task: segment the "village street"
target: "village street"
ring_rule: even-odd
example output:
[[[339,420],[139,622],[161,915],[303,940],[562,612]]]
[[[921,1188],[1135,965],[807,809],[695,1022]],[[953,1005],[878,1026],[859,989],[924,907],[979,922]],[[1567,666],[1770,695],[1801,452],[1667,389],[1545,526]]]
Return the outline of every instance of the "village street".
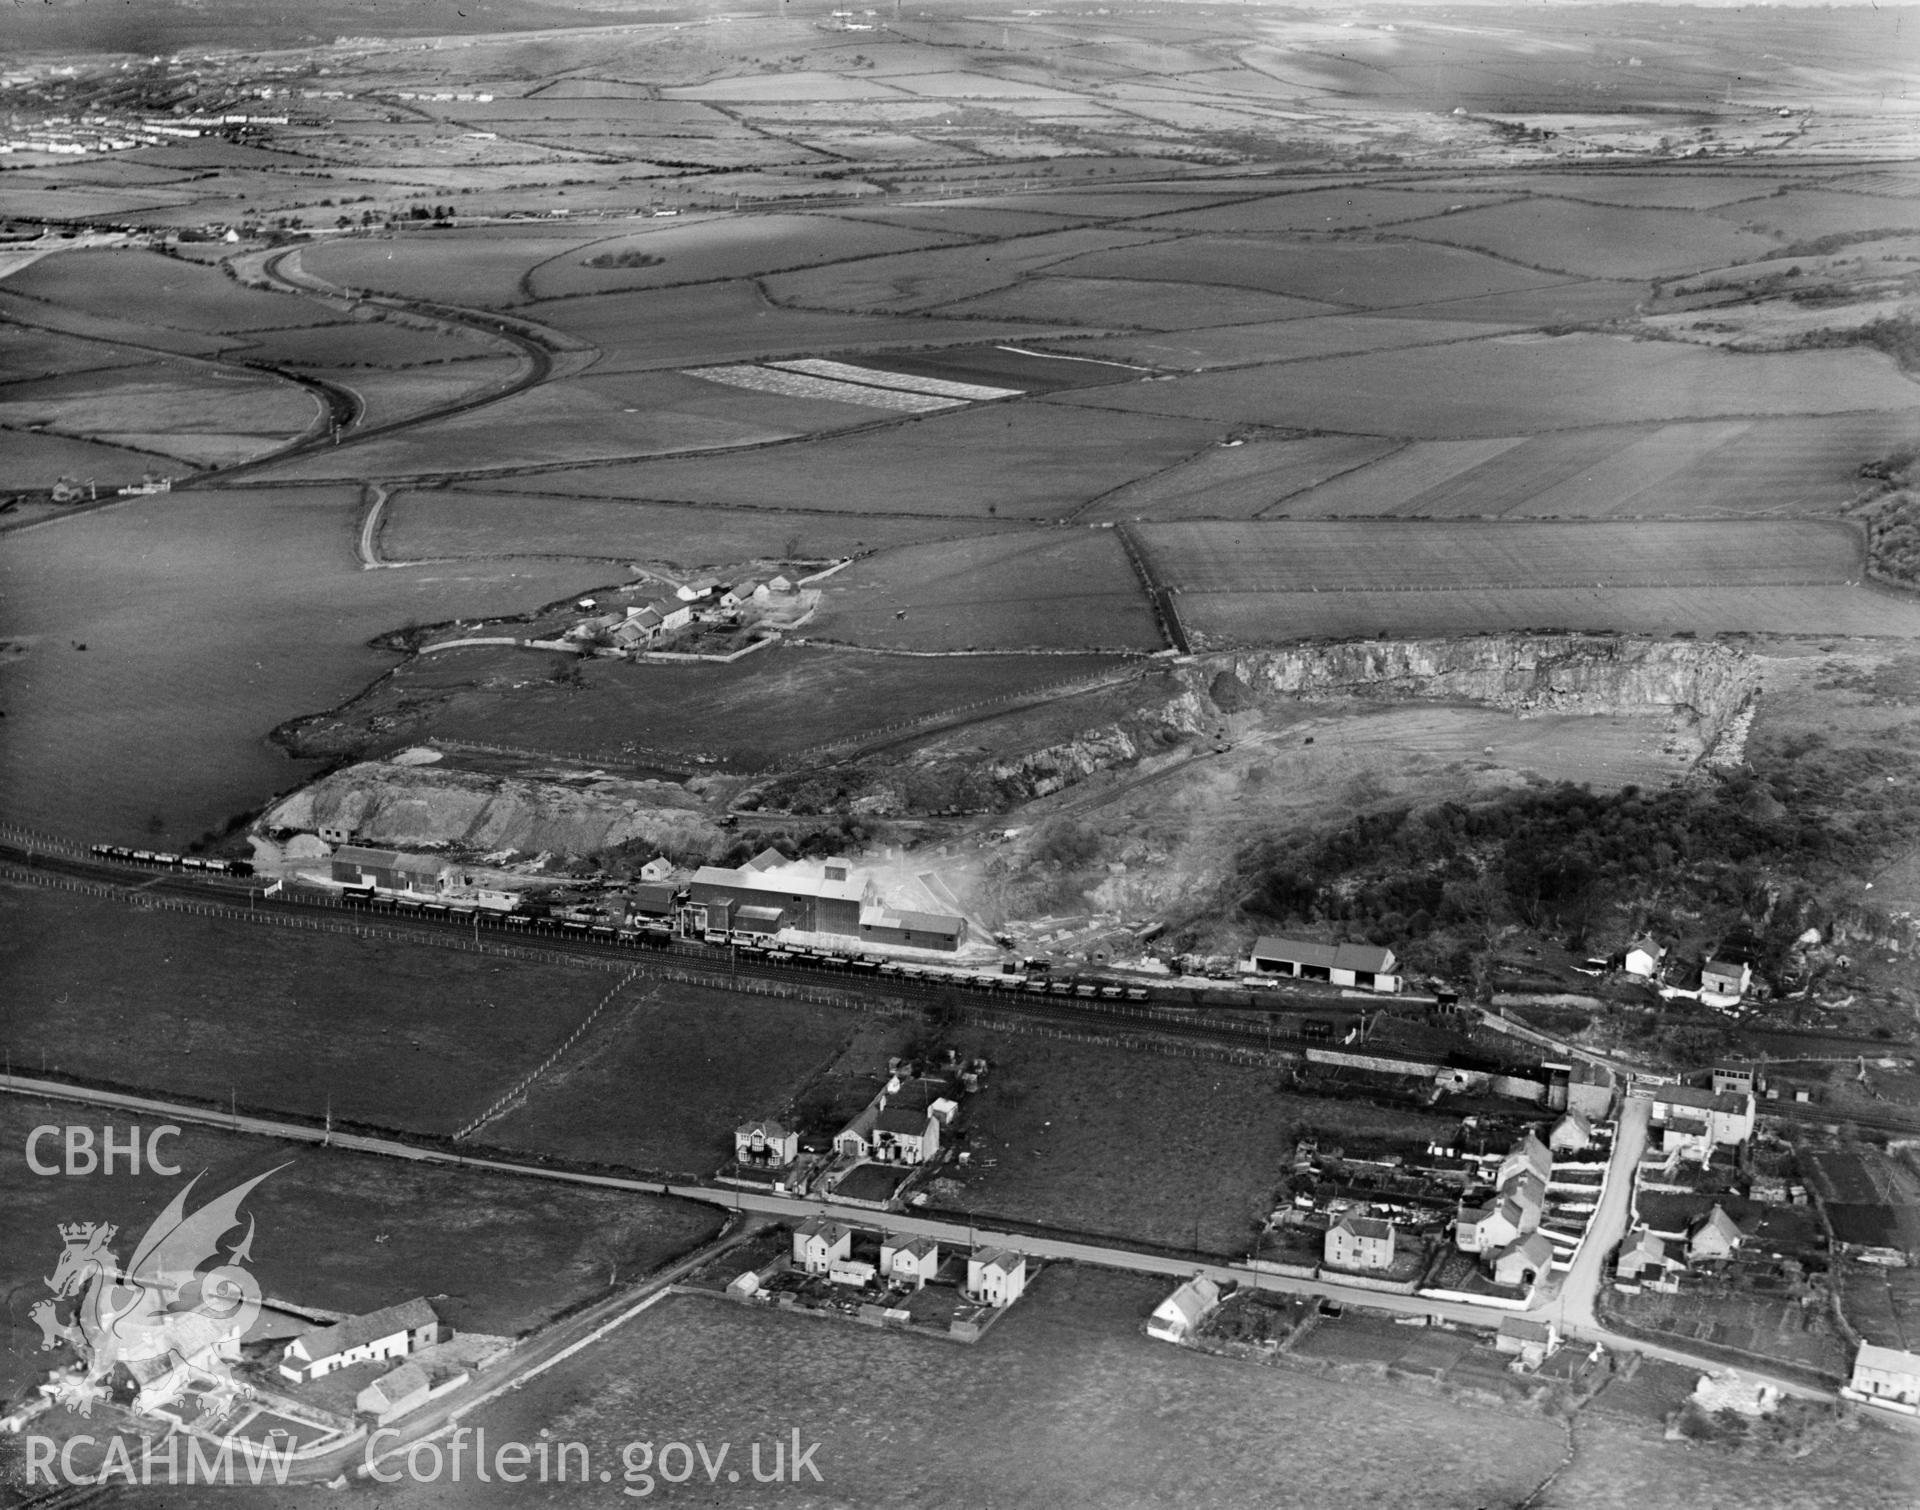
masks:
[[[1537,1306],[1524,1313],[1416,1294],[1405,1295],[1259,1272],[1239,1263],[1220,1264],[1090,1241],[1000,1232],[987,1225],[873,1210],[736,1188],[599,1175],[448,1152],[394,1140],[334,1132],[271,1118],[227,1114],[150,1097],[79,1087],[14,1075],[0,1075],[0,1091],[41,1099],[79,1102],[230,1130],[416,1162],[449,1165],[651,1195],[672,1195],[758,1218],[798,1220],[822,1216],[898,1234],[931,1237],[962,1252],[981,1245],[1005,1246],[1042,1260],[1078,1262],[1183,1280],[1198,1275],[1259,1290],[1313,1296],[1411,1317],[1491,1329],[1511,1314],[1555,1321],[1567,1336],[1706,1370],[1719,1365],[1672,1348],[1609,1332],[1597,1322],[1593,1298],[1605,1275],[1605,1259],[1627,1228],[1633,1172],[1646,1143],[1650,1098],[1629,1093],[1618,1127],[1602,1200],[1568,1271]],[[710,1256],[710,1248],[529,1341],[510,1362],[406,1421],[394,1448],[445,1430],[504,1388],[516,1388],[569,1353],[596,1340],[658,1300],[672,1279]],[[1791,1380],[1750,1369],[1742,1371],[1795,1396],[1826,1400],[1834,1396]],[[323,1467],[328,1477],[357,1463],[358,1449],[334,1452],[303,1466],[303,1477]]]

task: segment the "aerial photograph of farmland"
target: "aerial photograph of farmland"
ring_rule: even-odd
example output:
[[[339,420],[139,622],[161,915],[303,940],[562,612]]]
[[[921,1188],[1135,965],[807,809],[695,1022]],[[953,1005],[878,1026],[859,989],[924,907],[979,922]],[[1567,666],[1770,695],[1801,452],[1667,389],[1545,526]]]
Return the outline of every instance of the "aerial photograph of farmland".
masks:
[[[0,28],[0,1510],[663,1505],[1238,1510],[1911,1510],[1920,1505],[1920,9],[1910,4],[971,3],[952,0],[35,0]]]

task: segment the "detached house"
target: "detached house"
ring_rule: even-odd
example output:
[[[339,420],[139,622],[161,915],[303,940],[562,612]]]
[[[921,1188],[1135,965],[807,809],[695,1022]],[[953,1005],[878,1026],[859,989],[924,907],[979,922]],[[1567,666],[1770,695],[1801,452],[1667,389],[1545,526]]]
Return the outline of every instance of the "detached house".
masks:
[[[1343,1216],[1328,1229],[1323,1248],[1324,1262],[1333,1267],[1355,1270],[1383,1270],[1392,1268],[1396,1252],[1395,1230],[1391,1222],[1374,1218]]]
[[[741,1124],[735,1130],[735,1158],[742,1165],[773,1168],[784,1167],[796,1159],[798,1151],[798,1132],[768,1118]]]
[[[978,1250],[969,1256],[966,1292],[973,1300],[998,1308],[1009,1306],[1023,1295],[1026,1276],[1026,1262],[1024,1256],[1004,1249],[987,1248]]]
[[[1714,958],[1705,962],[1701,969],[1701,993],[1703,998],[1707,996],[1737,1000],[1744,995],[1751,983],[1752,973],[1750,964],[1745,961]]]
[[[880,1274],[892,1283],[905,1285],[918,1290],[937,1275],[941,1262],[939,1246],[933,1238],[888,1236],[883,1242],[881,1249]]]
[[[879,1112],[872,1125],[870,1158],[878,1162],[919,1164],[931,1161],[938,1152],[941,1119],[930,1110],[917,1110],[904,1106],[889,1106]]]
[[[1655,976],[1668,951],[1650,935],[1643,935],[1630,942],[1624,954],[1623,967],[1626,973],[1644,978],[1651,978]]]
[[[1715,1146],[1738,1146],[1752,1137],[1754,1121],[1754,1100],[1751,1092],[1719,1092],[1682,1085],[1665,1085],[1655,1088],[1650,1113],[1651,1126],[1661,1131],[1663,1151],[1679,1147],[1685,1155],[1705,1161]]]
[[[1181,1342],[1194,1333],[1220,1303],[1221,1293],[1219,1284],[1208,1277],[1197,1276],[1180,1286],[1154,1310],[1147,1324],[1148,1335],[1162,1340]]]
[[[1718,1260],[1731,1258],[1745,1237],[1737,1225],[1717,1202],[1690,1234],[1688,1239],[1687,1256],[1689,1261]]]
[[[812,1218],[795,1228],[792,1235],[792,1261],[810,1275],[824,1275],[849,1258],[851,1249],[852,1229],[845,1224],[824,1218]]]
[[[1850,1392],[1873,1402],[1894,1404],[1920,1408],[1920,1354],[1872,1344],[1863,1344],[1857,1354],[1852,1374]]]
[[[1549,1272],[1553,1255],[1553,1245],[1545,1235],[1535,1232],[1507,1246],[1492,1257],[1491,1265],[1496,1282],[1503,1285],[1524,1288],[1531,1287]]]
[[[450,1335],[426,1298],[415,1299],[305,1332],[286,1345],[279,1367],[280,1374],[296,1384],[313,1380],[360,1362],[399,1358],[444,1340]]]
[[[1650,1272],[1657,1280],[1677,1265],[1667,1254],[1665,1240],[1644,1227],[1635,1230],[1622,1244],[1615,1266],[1615,1276],[1622,1281],[1636,1282]]]

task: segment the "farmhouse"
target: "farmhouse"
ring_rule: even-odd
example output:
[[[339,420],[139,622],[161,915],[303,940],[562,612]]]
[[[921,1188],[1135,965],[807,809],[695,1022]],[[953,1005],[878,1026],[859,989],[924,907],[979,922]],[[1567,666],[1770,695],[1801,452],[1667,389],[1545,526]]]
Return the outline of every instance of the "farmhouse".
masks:
[[[1383,1270],[1392,1268],[1395,1257],[1395,1230],[1391,1222],[1374,1218],[1343,1216],[1329,1227],[1323,1246],[1324,1262],[1333,1267],[1357,1270]]]
[[[742,1165],[775,1168],[793,1163],[798,1153],[798,1133],[772,1120],[762,1119],[741,1124],[735,1130],[735,1158]]]
[[[1255,942],[1248,966],[1257,973],[1276,974],[1346,986],[1358,986],[1381,992],[1398,992],[1400,981],[1394,970],[1396,961],[1391,949],[1349,943],[1330,945],[1264,935]]]
[[[1630,942],[1624,954],[1623,967],[1626,973],[1644,978],[1654,978],[1666,954],[1666,948],[1650,935],[1643,935]]]
[[[415,1299],[303,1333],[286,1346],[279,1368],[281,1375],[296,1383],[306,1382],[360,1362],[400,1357],[447,1339],[448,1331],[425,1298]]]
[[[1856,1355],[1850,1383],[1852,1391],[1872,1402],[1892,1403],[1920,1408],[1920,1354],[1873,1344],[1863,1344]]]
[[[1175,1289],[1154,1311],[1147,1324],[1148,1335],[1162,1340],[1181,1342],[1193,1333],[1220,1303],[1221,1291],[1218,1283],[1204,1276],[1197,1276]]]
[[[969,1255],[966,1293],[975,1300],[999,1309],[1010,1306],[1023,1295],[1026,1278],[1026,1262],[1024,1256],[1005,1249],[982,1248]]]
[[[888,1281],[918,1290],[937,1275],[941,1261],[938,1244],[931,1238],[889,1236],[882,1241],[879,1271]]]
[[[819,1275],[828,1273],[835,1264],[848,1259],[851,1250],[852,1228],[844,1224],[824,1218],[812,1218],[795,1228],[792,1235],[792,1261],[808,1274]]]

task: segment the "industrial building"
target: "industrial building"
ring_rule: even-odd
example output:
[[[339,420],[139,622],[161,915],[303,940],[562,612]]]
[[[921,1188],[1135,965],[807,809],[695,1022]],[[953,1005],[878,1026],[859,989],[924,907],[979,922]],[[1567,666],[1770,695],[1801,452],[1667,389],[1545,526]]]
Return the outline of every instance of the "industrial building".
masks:
[[[1261,974],[1276,974],[1389,993],[1400,990],[1400,978],[1395,972],[1396,958],[1390,949],[1354,943],[1332,945],[1264,935],[1255,942],[1249,963],[1251,970]]]
[[[955,952],[967,936],[964,917],[889,908],[856,879],[845,861],[828,861],[817,871],[767,850],[738,869],[710,866],[699,868],[688,885],[686,904],[694,932],[773,934],[785,929],[873,944]]]

